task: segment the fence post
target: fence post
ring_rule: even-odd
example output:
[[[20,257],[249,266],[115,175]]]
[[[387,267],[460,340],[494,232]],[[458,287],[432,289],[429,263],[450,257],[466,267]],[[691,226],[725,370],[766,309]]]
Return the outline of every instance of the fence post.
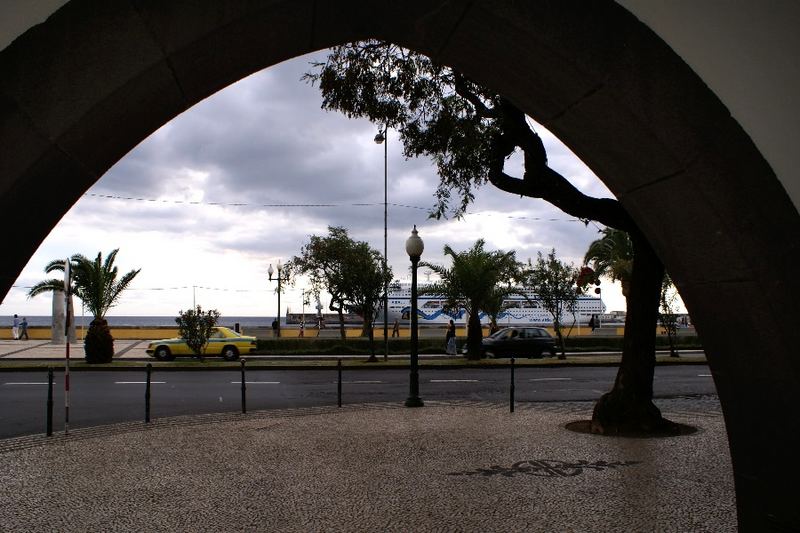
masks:
[[[53,415],[53,384],[54,380],[53,375],[53,368],[48,366],[48,391],[46,413],[46,433],[48,437],[52,435],[53,431],[52,427]]]
[[[242,413],[245,414],[246,412],[246,386],[245,369],[246,361],[243,357],[241,360],[241,401]]]
[[[342,407],[342,360],[338,358],[337,366],[338,374],[337,389],[338,407]]]
[[[147,362],[146,369],[146,380],[145,403],[145,422],[148,423],[150,422],[150,409],[151,387],[151,382],[152,364]]]
[[[515,408],[514,404],[515,400],[515,365],[514,367],[515,360],[513,356],[512,356],[510,361],[511,365],[511,369],[510,398],[510,412],[513,413]]]

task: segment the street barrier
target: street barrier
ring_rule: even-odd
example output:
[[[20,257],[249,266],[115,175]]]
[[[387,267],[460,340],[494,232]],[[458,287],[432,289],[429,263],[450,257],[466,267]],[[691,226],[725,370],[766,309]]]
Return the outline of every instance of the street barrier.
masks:
[[[337,364],[338,376],[337,393],[338,403],[338,407],[342,407],[342,360],[338,358]]]
[[[512,413],[514,412],[515,392],[515,365],[514,367],[515,360],[513,355],[510,360],[510,370],[511,374],[510,381],[510,412]]]
[[[53,374],[53,368],[48,366],[48,390],[47,405],[46,428],[46,433],[48,437],[53,435],[53,431],[52,427],[53,425],[53,385],[54,381]]]
[[[145,402],[145,423],[150,423],[150,411],[151,389],[151,382],[152,364],[147,362],[146,371],[146,379]]]
[[[246,387],[245,368],[246,362],[245,358],[241,358],[241,405],[242,413],[246,415]]]

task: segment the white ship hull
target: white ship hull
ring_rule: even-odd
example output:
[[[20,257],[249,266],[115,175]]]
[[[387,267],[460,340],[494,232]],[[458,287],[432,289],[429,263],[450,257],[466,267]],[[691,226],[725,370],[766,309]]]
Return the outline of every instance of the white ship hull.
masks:
[[[553,325],[553,315],[543,308],[535,293],[524,288],[523,292],[527,298],[521,295],[513,295],[508,297],[505,302],[506,309],[498,315],[498,325]],[[418,321],[420,325],[429,324],[446,324],[452,319],[457,324],[466,324],[468,316],[464,308],[454,312],[447,312],[442,308],[444,301],[441,296],[427,294],[418,296]],[[388,319],[390,324],[396,320],[401,322],[409,320],[410,312],[410,283],[400,283],[394,282],[390,288],[388,300]],[[561,317],[561,324],[588,324],[593,316],[602,315],[607,310],[600,297],[579,296],[575,313],[564,312]],[[484,312],[479,315],[481,323],[488,324],[490,319]]]

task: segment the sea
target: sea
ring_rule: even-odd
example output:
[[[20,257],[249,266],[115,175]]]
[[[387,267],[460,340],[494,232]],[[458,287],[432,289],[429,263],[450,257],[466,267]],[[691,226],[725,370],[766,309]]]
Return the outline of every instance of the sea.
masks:
[[[139,327],[150,327],[161,326],[176,327],[175,316],[106,316],[109,326],[116,327],[122,326]],[[242,328],[251,327],[270,327],[275,316],[221,316],[217,325],[232,327],[238,322]],[[36,326],[43,326],[50,327],[52,323],[52,316],[26,316],[29,327]],[[93,316],[75,316],[76,326],[88,326]],[[0,327],[10,327],[13,323],[13,316],[0,316]],[[286,325],[285,317],[281,317],[281,324]],[[18,316],[21,320],[23,315]]]

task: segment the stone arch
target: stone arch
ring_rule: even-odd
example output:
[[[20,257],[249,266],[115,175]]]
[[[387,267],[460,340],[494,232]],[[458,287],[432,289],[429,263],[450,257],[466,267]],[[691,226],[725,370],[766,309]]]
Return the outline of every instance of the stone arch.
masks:
[[[388,39],[430,55],[497,89],[559,136],[598,174],[636,219],[673,275],[702,335],[725,414],[735,474],[740,527],[759,530],[767,526],[800,527],[794,491],[784,481],[800,473],[793,451],[800,449],[800,419],[796,412],[800,387],[800,364],[794,354],[792,327],[800,321],[800,306],[793,305],[789,284],[797,270],[800,217],[766,161],[719,100],[664,42],[616,3],[474,2],[463,0],[416,0],[405,2],[289,0],[255,3],[129,0],[116,2],[70,1],[44,23],[31,29],[0,53],[0,225],[27,229],[3,235],[8,254],[0,267],[0,291],[6,292],[38,245],[79,196],[111,166],[151,132],[198,101],[253,72],[303,53],[368,36]],[[787,243],[774,239],[775,232],[792,236]]]

